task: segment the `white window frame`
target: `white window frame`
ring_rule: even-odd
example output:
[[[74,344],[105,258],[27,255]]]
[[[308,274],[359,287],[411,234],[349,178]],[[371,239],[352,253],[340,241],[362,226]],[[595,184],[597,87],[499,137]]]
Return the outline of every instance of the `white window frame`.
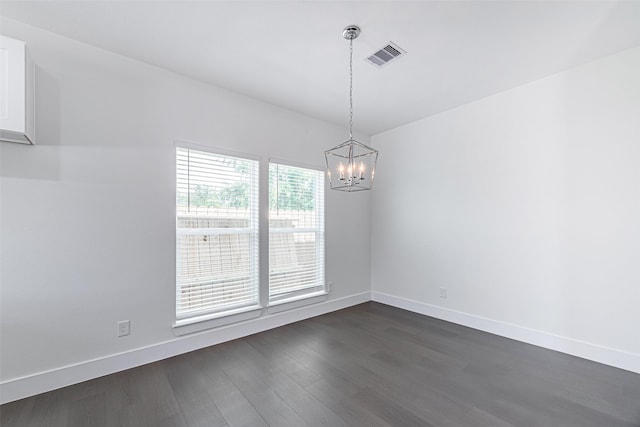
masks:
[[[250,197],[250,227],[241,229],[178,229],[178,213],[176,204],[176,299],[174,304],[176,320],[174,324],[174,332],[179,335],[259,317],[262,309],[260,302],[261,289],[260,258],[261,233],[260,220],[260,187],[261,163],[259,157],[203,145],[180,142],[176,142],[175,156],[176,166],[175,175],[176,190],[175,194],[177,198],[178,160],[178,151],[182,149],[199,151],[218,156],[231,157],[255,162],[255,172],[251,186],[252,195]],[[218,308],[212,308],[188,314],[180,314],[178,310],[180,288],[178,281],[180,265],[177,245],[178,235],[182,233],[189,234],[198,233],[205,234],[220,233],[233,234],[233,230],[243,234],[250,234],[253,238],[248,256],[251,263],[250,267],[255,285],[255,296],[252,301],[230,306]]]
[[[176,319],[173,325],[173,332],[178,336],[197,332],[258,318],[267,313],[273,314],[328,300],[328,294],[325,282],[325,254],[324,201],[326,186],[323,167],[274,158],[268,158],[211,146],[180,141],[176,141],[174,181],[176,185],[174,196],[177,196],[177,148],[197,150],[217,155],[234,157],[258,162],[255,186],[257,208],[254,212],[254,220],[257,215],[257,246],[251,245],[257,249],[257,257],[251,256],[257,260],[253,270],[257,272],[257,300],[251,304],[179,318],[177,314],[177,278],[178,270],[176,270],[176,280],[174,312]],[[319,178],[316,183],[322,193],[322,210],[316,212],[318,222],[321,226],[322,245],[319,249],[318,284],[313,291],[300,293],[272,301],[269,296],[269,197],[269,167],[271,163],[319,171]],[[177,203],[174,215],[176,219],[176,239],[178,234],[177,221]],[[176,268],[178,269],[178,261],[176,257]]]
[[[315,255],[317,260],[315,270],[317,280],[315,285],[284,295],[272,297],[271,292],[271,265],[268,272],[267,283],[269,313],[274,313],[298,307],[323,301],[327,299],[327,290],[325,280],[325,188],[324,168],[276,158],[269,158],[268,165],[268,174],[272,165],[299,168],[317,172],[315,195],[320,195],[320,199],[316,201],[315,219],[316,227],[306,228],[272,228],[270,224],[268,229],[269,239],[271,239],[271,231],[282,233],[316,233]],[[267,194],[267,211],[269,208],[269,194]],[[271,251],[271,244],[268,249]]]

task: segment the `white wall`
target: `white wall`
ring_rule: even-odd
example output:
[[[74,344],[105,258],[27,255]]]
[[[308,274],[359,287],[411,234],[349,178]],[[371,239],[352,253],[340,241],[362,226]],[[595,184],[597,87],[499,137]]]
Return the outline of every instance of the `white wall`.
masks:
[[[372,199],[372,286],[374,299],[640,372],[640,46],[372,137],[372,143],[381,150],[376,187]],[[439,298],[439,287],[448,288],[448,299]]]
[[[369,194],[326,193],[326,279],[336,283],[327,303],[265,318],[248,326],[228,327],[198,335],[177,338],[172,331],[175,295],[175,140],[181,140],[257,155],[322,166],[324,150],[347,139],[345,129],[266,104],[3,18],[2,34],[26,41],[37,68],[37,146],[0,143],[1,191],[1,307],[1,374],[3,401],[12,399],[231,338],[370,299],[370,279],[369,240],[369,217],[360,215],[345,216],[343,212],[368,212]],[[116,321],[130,318],[132,335],[116,339]]]

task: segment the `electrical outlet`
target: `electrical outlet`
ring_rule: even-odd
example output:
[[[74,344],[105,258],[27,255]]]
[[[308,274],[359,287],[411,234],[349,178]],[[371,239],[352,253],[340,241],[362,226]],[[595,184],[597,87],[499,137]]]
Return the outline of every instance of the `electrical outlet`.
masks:
[[[117,336],[120,337],[130,335],[130,321],[128,320],[117,321]]]
[[[327,292],[329,292],[329,293],[333,291],[334,283],[335,282],[330,281],[328,282],[327,283]]]
[[[446,299],[447,297],[447,288],[441,287],[440,288],[440,298]]]

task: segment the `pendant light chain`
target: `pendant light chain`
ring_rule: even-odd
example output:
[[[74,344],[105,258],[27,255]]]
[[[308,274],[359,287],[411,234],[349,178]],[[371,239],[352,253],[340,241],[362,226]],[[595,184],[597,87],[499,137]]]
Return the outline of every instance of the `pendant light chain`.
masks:
[[[350,94],[350,112],[349,133],[350,139],[353,139],[353,134],[352,130],[353,124],[353,36],[350,40],[350,61],[349,65],[350,73],[350,88],[349,86]]]

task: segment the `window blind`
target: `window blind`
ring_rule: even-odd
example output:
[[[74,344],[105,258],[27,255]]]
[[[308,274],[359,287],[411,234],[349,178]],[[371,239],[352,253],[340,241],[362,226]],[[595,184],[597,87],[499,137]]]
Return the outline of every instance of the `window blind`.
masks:
[[[258,303],[258,161],[178,147],[176,153],[176,316],[180,319],[237,308]]]
[[[315,170],[275,163],[270,163],[269,168],[269,300],[272,302],[324,290],[324,189],[323,172]]]

